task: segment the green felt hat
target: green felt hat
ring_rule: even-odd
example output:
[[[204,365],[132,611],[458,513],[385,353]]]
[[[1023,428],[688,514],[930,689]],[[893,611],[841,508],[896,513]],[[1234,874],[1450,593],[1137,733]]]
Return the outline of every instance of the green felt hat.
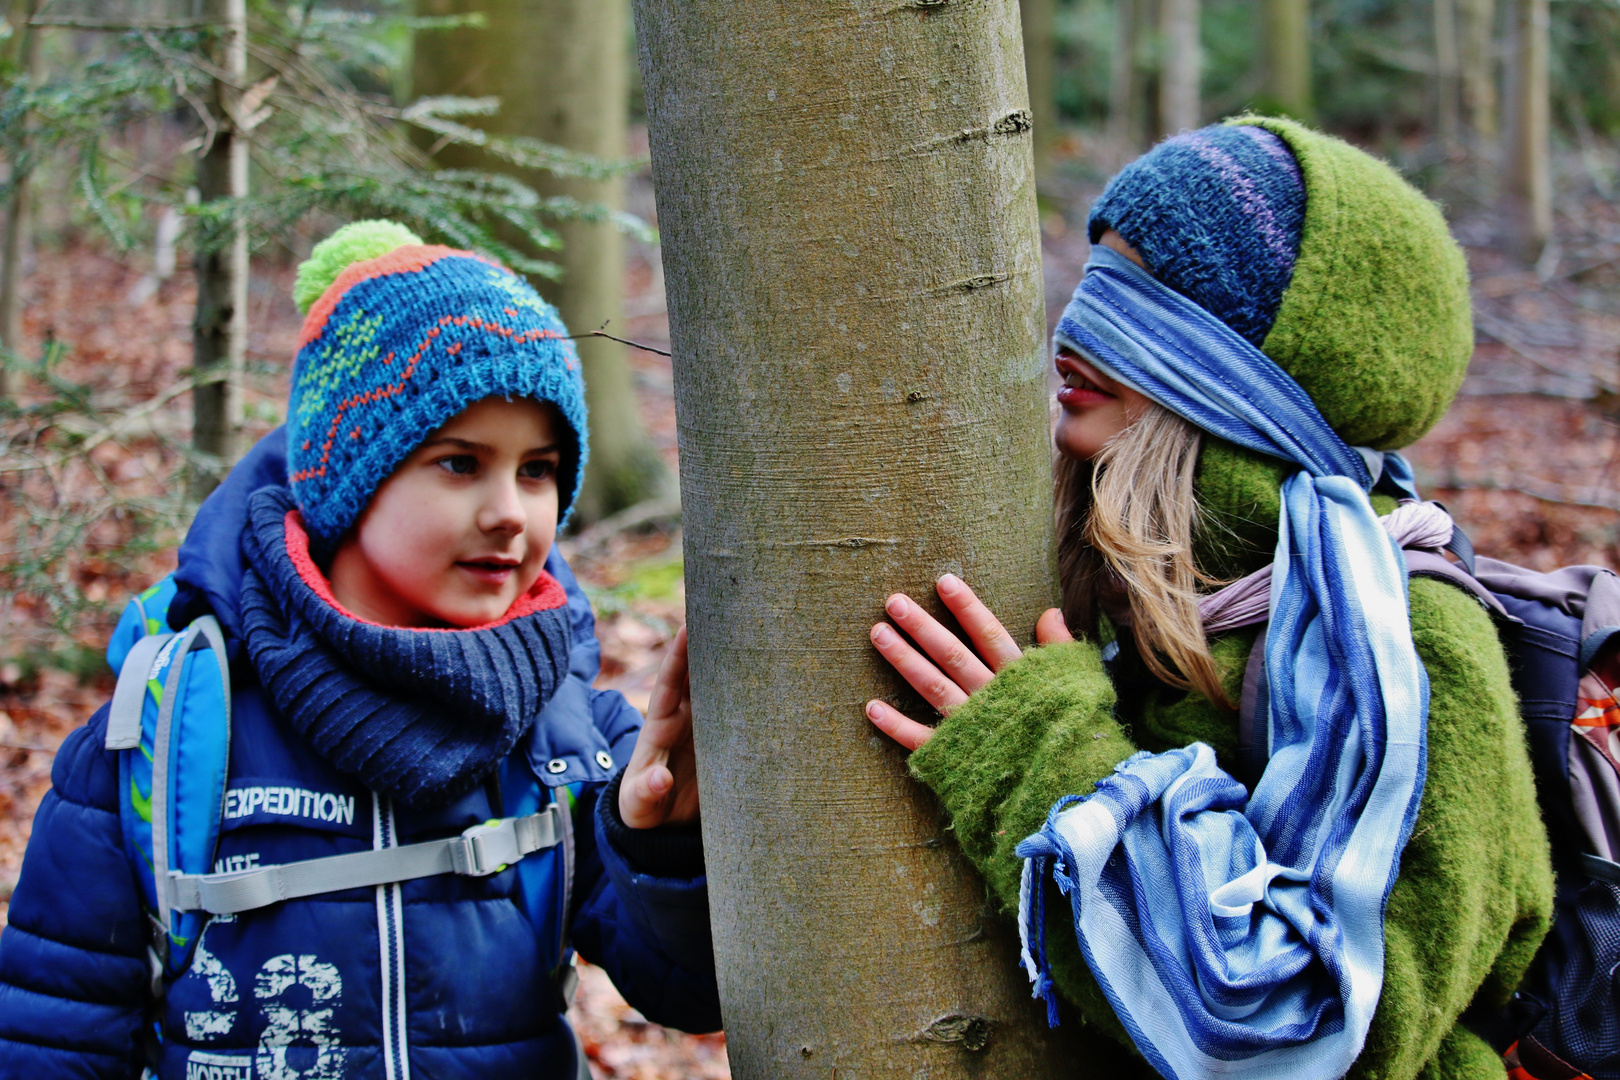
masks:
[[[1303,230],[1292,277],[1262,350],[1299,382],[1348,444],[1391,450],[1415,442],[1445,413],[1461,384],[1474,345],[1466,261],[1437,206],[1383,162],[1341,140],[1285,119],[1245,116],[1228,122],[1263,127],[1288,144],[1300,168],[1306,194]]]
[[[1261,126],[1284,141],[1296,157],[1307,194],[1302,235],[1290,282],[1262,349],[1305,388],[1334,429],[1350,444],[1393,450],[1418,440],[1445,413],[1462,382],[1474,344],[1466,262],[1438,207],[1385,163],[1339,139],[1285,119],[1243,115],[1228,122]],[[1227,579],[1249,572],[1270,559],[1276,536],[1280,484],[1294,468],[1209,436],[1200,458],[1196,485],[1205,523],[1197,543],[1197,561],[1206,571]]]

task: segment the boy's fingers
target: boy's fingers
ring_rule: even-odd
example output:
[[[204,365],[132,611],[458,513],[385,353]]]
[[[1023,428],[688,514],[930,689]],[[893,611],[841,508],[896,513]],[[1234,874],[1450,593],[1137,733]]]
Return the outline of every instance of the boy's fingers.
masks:
[[[1061,609],[1051,608],[1042,614],[1036,625],[1036,638],[1038,643],[1043,645],[1075,640],[1067,627]]]
[[[648,721],[664,718],[677,711],[682,698],[689,694],[689,677],[686,627],[682,627],[677,633],[660,668],[648,708]]]
[[[630,828],[649,828],[662,824],[667,815],[666,799],[673,786],[673,776],[664,765],[651,765],[636,776],[627,776],[621,789],[619,807],[621,820]]]
[[[994,673],[962,641],[904,594],[897,593],[888,598],[884,608],[890,616],[956,684],[971,693],[990,681]]]
[[[931,739],[934,733],[934,729],[912,720],[886,703],[874,700],[867,703],[866,714],[869,720],[882,731],[908,750],[914,751]]]
[[[871,630],[871,640],[880,653],[913,688],[927,701],[942,713],[946,713],[967,699],[966,692],[900,637],[898,633],[886,623],[878,623]]]
[[[945,574],[937,582],[937,590],[943,602],[957,619],[992,672],[999,671],[1001,667],[1022,655],[1019,647],[1000,622],[961,579],[952,574]]]

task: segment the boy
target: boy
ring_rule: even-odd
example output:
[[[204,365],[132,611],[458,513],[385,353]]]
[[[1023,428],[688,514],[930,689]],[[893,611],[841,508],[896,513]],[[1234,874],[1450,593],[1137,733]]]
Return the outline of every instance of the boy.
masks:
[[[105,748],[108,708],[63,742],[35,826],[0,946],[0,1077],[322,1077],[573,1077],[585,1071],[562,1013],[570,943],[605,968],[629,1001],[654,1021],[696,1031],[719,1027],[691,756],[682,634],[660,678],[647,727],[619,694],[591,689],[600,656],[589,605],[552,543],[582,478],[587,442],[579,362],[554,311],[518,277],[469,253],[426,245],[396,224],[365,221],[338,231],[301,268],[295,296],[308,313],[294,369],[288,423],[254,448],[203,506],[181,549],[168,623],[177,630],[211,614],[223,629],[230,670],[229,759],[214,869],[265,879],[311,859],[410,847],[420,853],[491,820],[537,810],[562,840],[526,857],[561,859],[545,890],[510,866],[417,874],[242,907],[215,903],[194,939],[152,930],[120,812],[120,753]]]

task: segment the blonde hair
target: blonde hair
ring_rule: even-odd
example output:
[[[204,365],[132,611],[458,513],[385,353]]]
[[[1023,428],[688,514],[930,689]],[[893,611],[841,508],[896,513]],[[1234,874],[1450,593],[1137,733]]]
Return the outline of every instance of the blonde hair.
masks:
[[[1065,616],[1070,625],[1095,635],[1101,610],[1100,596],[1115,580],[1124,586],[1130,609],[1130,629],[1144,663],[1155,677],[1170,685],[1200,692],[1219,706],[1232,707],[1211,654],[1198,610],[1199,588],[1219,582],[1199,569],[1194,560],[1193,537],[1202,522],[1193,486],[1203,432],[1185,420],[1151,401],[1145,412],[1115,437],[1091,463],[1061,457],[1055,470],[1058,542]]]

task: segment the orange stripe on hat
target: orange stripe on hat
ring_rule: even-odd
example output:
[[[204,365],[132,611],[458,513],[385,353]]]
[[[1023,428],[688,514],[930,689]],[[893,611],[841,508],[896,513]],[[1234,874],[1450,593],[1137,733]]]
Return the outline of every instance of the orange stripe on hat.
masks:
[[[471,252],[454,249],[441,245],[404,245],[375,258],[354,263],[346,267],[311,307],[304,322],[298,344],[299,350],[321,334],[331,314],[348,290],[361,282],[390,274],[418,272],[447,257],[456,256],[474,258],[501,269],[498,263]]]

